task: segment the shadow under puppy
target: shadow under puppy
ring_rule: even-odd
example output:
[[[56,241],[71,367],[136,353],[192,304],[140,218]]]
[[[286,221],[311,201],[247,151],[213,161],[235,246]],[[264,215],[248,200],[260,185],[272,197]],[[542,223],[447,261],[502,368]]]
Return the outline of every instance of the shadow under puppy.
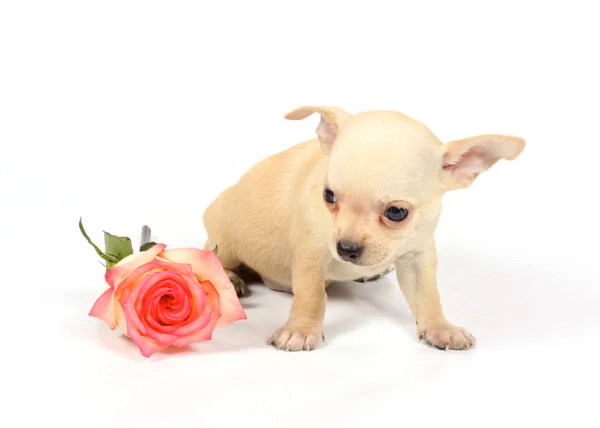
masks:
[[[437,261],[434,234],[439,218],[444,192],[470,186],[479,174],[487,170],[500,159],[513,160],[523,151],[526,142],[518,137],[499,135],[482,135],[443,144],[425,125],[401,113],[392,111],[367,111],[353,115],[335,106],[303,106],[285,115],[288,120],[302,120],[317,112],[320,116],[316,139],[303,142],[261,161],[247,171],[235,185],[226,189],[207,209],[203,217],[208,237],[205,249],[220,248],[217,256],[242,295],[245,285],[234,271],[245,265],[257,273],[269,288],[294,293],[288,322],[271,336],[268,342],[280,349],[291,351],[312,350],[323,340],[323,324],[327,297],[325,288],[332,282],[375,277],[395,269],[399,284],[416,321],[419,338],[441,349],[467,349],[475,345],[475,338],[465,329],[448,322],[442,310],[436,279]]]

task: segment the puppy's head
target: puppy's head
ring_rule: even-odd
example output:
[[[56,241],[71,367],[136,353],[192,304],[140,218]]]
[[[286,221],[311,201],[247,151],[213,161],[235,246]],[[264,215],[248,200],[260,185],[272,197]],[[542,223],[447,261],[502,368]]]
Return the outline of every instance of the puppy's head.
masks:
[[[339,260],[362,266],[374,266],[387,264],[400,254],[404,246],[413,239],[428,238],[433,233],[440,212],[442,196],[447,191],[470,186],[479,174],[487,170],[500,159],[513,160],[523,151],[525,144],[522,138],[500,135],[482,135],[443,144],[426,126],[400,113],[391,111],[369,111],[353,115],[336,107],[304,106],[290,112],[285,117],[291,120],[301,120],[317,112],[321,116],[316,132],[322,149],[328,156],[328,164],[321,188],[323,205],[331,214],[333,228],[329,244],[333,256]]]

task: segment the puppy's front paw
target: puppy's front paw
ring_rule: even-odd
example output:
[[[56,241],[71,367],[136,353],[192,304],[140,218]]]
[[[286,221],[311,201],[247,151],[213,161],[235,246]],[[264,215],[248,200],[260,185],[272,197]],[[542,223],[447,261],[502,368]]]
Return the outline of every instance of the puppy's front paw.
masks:
[[[269,340],[268,344],[272,345],[281,350],[290,351],[309,351],[314,349],[325,339],[320,329],[314,328],[299,328],[286,325],[274,333]]]
[[[439,321],[441,322],[428,323],[418,327],[419,340],[424,340],[431,345],[444,350],[452,349],[457,350],[462,350],[469,349],[475,346],[476,340],[465,328],[455,326],[446,321]]]

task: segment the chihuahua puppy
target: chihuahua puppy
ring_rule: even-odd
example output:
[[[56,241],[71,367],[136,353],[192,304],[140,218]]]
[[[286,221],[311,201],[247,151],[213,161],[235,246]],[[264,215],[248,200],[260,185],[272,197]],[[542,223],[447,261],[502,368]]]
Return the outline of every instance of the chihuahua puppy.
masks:
[[[333,282],[376,278],[394,269],[402,292],[416,321],[418,337],[440,349],[469,349],[475,345],[475,339],[467,330],[448,321],[442,311],[436,278],[437,261],[434,234],[439,219],[442,199],[445,192],[470,186],[477,177],[501,159],[514,160],[523,150],[526,142],[519,137],[500,135],[480,135],[443,144],[425,125],[401,113],[392,111],[369,111],[353,114],[333,106],[302,106],[284,116],[290,120],[303,120],[316,112],[320,117],[315,139],[303,142],[261,161],[247,171],[235,185],[223,191],[206,210],[203,219],[208,237],[205,249],[211,249],[218,245],[218,258],[241,295],[246,287],[236,272],[245,267],[257,273],[269,288],[293,293],[291,312],[285,325],[274,333],[268,342],[279,349],[288,351],[313,350],[324,339],[323,326],[327,296],[326,287]]]

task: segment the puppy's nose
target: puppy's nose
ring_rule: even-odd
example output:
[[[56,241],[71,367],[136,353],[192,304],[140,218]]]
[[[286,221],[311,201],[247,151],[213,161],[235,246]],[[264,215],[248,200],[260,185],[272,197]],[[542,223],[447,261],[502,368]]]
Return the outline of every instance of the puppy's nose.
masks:
[[[347,261],[355,262],[360,258],[364,251],[364,247],[360,245],[342,241],[338,241],[337,246],[337,251],[339,256],[343,259]]]

